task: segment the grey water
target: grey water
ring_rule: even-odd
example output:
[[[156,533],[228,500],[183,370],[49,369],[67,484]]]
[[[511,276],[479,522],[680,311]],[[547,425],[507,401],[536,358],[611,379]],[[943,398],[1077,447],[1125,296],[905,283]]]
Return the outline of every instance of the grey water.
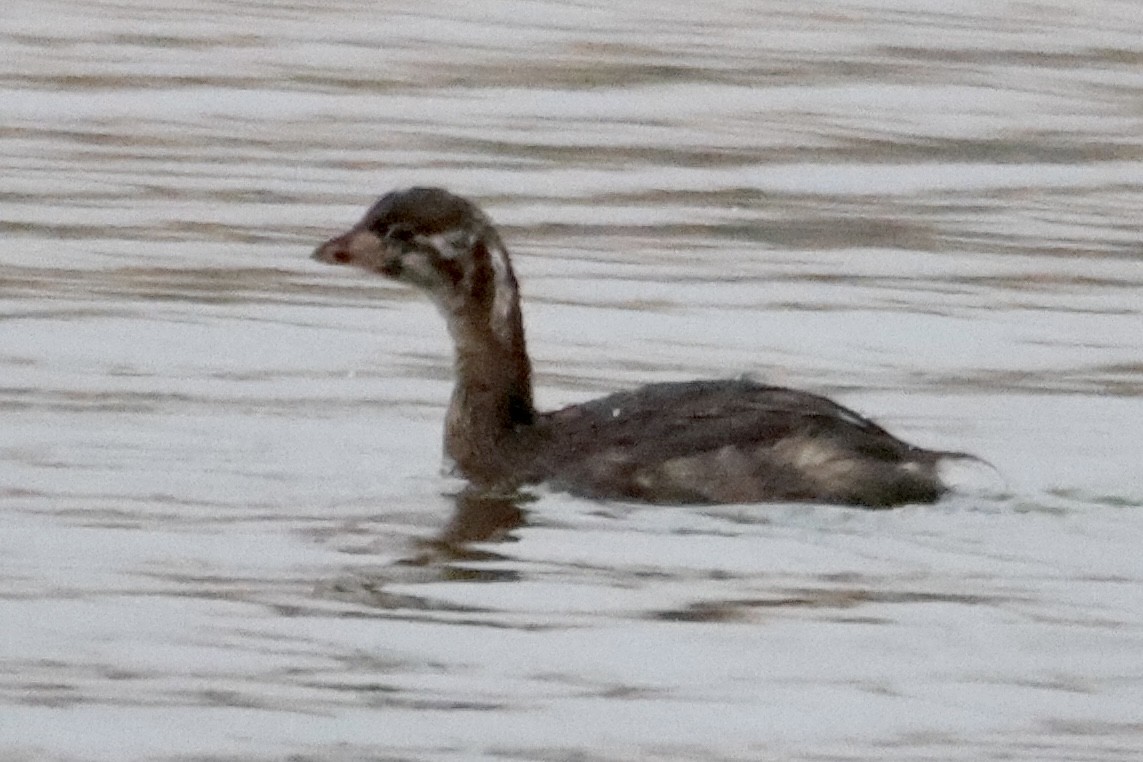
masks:
[[[1134,1],[999,3],[880,0],[804,2],[228,2],[9,2],[0,13],[0,750],[3,760],[981,760],[1137,760],[1143,753],[1143,192],[1143,15]],[[832,395],[920,445],[976,452],[998,470],[953,474],[960,488],[941,503],[882,512],[791,505],[666,508],[590,502],[540,491],[523,504],[458,499],[461,484],[440,474],[440,430],[451,381],[448,337],[431,306],[397,286],[308,260],[312,247],[351,224],[378,194],[409,184],[441,185],[476,199],[501,227],[521,280],[539,404],[549,408],[650,381],[746,375]]]

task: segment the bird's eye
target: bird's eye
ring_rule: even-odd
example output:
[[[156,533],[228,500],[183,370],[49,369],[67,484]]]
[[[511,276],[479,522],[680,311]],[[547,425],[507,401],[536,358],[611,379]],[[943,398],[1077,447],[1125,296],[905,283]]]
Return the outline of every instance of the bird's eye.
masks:
[[[394,225],[389,229],[385,235],[385,239],[387,242],[403,244],[407,245],[412,243],[415,237],[414,231],[410,228],[404,225]]]

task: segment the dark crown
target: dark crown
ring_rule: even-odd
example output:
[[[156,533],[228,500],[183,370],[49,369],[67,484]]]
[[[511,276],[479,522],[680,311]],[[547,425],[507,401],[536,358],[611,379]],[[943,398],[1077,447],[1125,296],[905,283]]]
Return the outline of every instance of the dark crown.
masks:
[[[383,236],[395,228],[401,228],[417,235],[429,236],[470,226],[480,217],[479,213],[470,202],[443,189],[415,187],[406,190],[390,192],[377,201],[365,216],[364,223],[372,231]]]

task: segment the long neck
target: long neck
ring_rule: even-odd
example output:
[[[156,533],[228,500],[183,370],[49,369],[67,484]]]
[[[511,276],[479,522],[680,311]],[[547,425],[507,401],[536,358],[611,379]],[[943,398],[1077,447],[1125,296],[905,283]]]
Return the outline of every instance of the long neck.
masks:
[[[518,300],[514,298],[500,315],[472,314],[465,310],[448,316],[449,330],[454,343],[456,383],[446,421],[445,450],[465,477],[480,482],[499,482],[510,476],[516,458],[520,456],[523,433],[534,422],[536,414],[533,404],[530,363],[527,354]]]

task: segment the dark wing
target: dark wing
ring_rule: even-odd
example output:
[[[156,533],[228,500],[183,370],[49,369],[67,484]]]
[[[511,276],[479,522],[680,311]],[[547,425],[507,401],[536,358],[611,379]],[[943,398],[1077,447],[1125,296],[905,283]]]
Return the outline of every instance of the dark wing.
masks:
[[[625,498],[663,502],[752,502],[762,500],[810,500],[881,505],[936,497],[940,490],[932,468],[939,455],[903,442],[872,421],[824,397],[781,387],[766,386],[743,380],[652,385],[550,413],[553,450],[544,467],[555,482],[574,492],[605,498]]]
[[[667,459],[728,446],[751,447],[776,443],[791,436],[825,436],[837,438],[874,457],[899,458],[918,450],[898,439],[871,420],[824,397],[782,387],[766,386],[743,380],[656,384],[620,393],[548,414],[573,441],[564,440],[564,446],[579,444],[571,450],[589,451],[607,447],[627,447],[649,459]]]

